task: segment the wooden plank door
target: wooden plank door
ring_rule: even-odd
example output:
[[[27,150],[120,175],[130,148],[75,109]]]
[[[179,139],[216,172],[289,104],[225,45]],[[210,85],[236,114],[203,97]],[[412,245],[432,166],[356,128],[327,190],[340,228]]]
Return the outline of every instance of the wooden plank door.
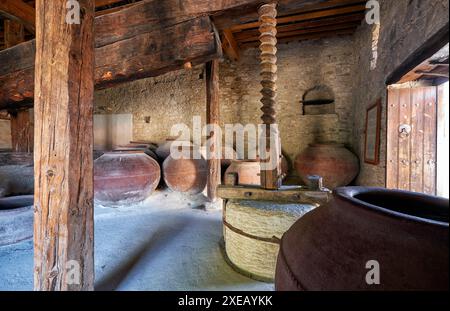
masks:
[[[406,190],[436,195],[436,161],[437,139],[437,87],[432,87],[390,88],[388,92],[387,156],[387,173],[386,178],[387,188]]]

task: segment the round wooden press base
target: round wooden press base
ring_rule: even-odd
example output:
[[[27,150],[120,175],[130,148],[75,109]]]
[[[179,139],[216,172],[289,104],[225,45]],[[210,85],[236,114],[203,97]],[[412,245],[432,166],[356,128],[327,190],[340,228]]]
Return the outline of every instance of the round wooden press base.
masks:
[[[227,260],[235,270],[245,275],[260,281],[270,282],[274,282],[276,261],[279,249],[279,243],[282,236],[299,218],[314,208],[312,205],[289,204],[261,201],[236,201],[232,200],[228,201],[224,209],[224,231],[225,251]]]

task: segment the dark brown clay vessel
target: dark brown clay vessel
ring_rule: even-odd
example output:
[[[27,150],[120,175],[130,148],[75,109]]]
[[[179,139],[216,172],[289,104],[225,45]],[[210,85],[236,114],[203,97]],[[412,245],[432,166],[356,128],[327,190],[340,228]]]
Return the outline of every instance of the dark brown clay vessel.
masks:
[[[99,158],[94,163],[94,184],[95,198],[96,202],[103,204],[111,204],[115,205],[141,202],[149,197],[156,188],[161,178],[161,171],[158,162],[142,151],[119,151],[106,153]]]
[[[312,290],[449,290],[449,200],[417,193],[377,188],[348,187],[337,189],[331,202],[312,211],[295,223],[283,236],[277,262],[275,286],[278,291]],[[374,267],[370,261],[379,262],[379,284],[371,284],[375,280],[371,271]]]
[[[323,179],[324,186],[330,189],[349,185],[355,178],[359,171],[359,161],[357,157],[342,144],[330,142],[331,143],[320,143],[310,144],[308,148],[298,155],[295,161],[295,167],[297,172],[304,183],[308,185],[308,176],[317,175],[321,176]]]

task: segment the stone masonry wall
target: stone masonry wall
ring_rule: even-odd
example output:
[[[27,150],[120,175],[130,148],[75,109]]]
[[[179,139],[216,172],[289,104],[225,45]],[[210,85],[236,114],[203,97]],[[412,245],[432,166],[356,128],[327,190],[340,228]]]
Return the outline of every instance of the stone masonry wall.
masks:
[[[354,82],[353,94],[355,122],[353,127],[354,129],[353,144],[361,159],[363,159],[364,149],[365,114],[367,107],[375,103],[381,96],[383,105],[382,120],[380,165],[375,166],[361,162],[361,171],[356,184],[385,187],[386,157],[386,104],[387,94],[385,82],[388,76],[405,61],[408,56],[447,23],[449,19],[449,0],[380,0],[381,12],[381,25],[378,49],[378,62],[375,70],[370,70],[370,66],[372,43],[372,27],[364,22],[355,35],[355,46],[354,50],[358,52],[357,69],[353,74]]]
[[[353,110],[352,105],[352,88],[355,59],[352,36],[280,45],[278,55],[278,85],[279,93],[277,110],[283,148],[285,153],[291,161],[310,143],[317,141],[337,141],[350,145],[352,141]],[[205,122],[205,81],[203,77],[203,66],[188,71],[184,70],[155,78],[151,78],[130,83],[111,89],[96,92],[95,99],[96,113],[133,113],[133,140],[141,140],[162,141],[169,136],[172,125],[182,122],[192,127],[192,116],[199,115]],[[258,49],[250,49],[243,52],[238,62],[222,61],[220,68],[220,90],[221,120],[222,124],[247,123],[259,124],[261,115],[259,71]],[[335,94],[335,113],[324,115],[302,115],[301,99],[306,90],[318,85],[327,85]]]

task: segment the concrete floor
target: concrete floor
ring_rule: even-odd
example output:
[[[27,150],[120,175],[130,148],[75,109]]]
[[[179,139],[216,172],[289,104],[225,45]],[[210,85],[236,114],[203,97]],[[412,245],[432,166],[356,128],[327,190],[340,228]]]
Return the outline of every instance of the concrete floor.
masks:
[[[128,207],[112,208],[95,206],[95,256],[96,290],[173,290],[177,291],[198,290],[230,290],[235,291],[274,290],[273,284],[261,283],[240,275],[227,265],[223,258],[219,245],[222,235],[221,210],[204,209],[204,199],[202,195],[192,197],[166,191],[159,191],[143,204]],[[33,274],[33,249],[32,240],[9,246],[0,247],[0,290],[32,290]]]

